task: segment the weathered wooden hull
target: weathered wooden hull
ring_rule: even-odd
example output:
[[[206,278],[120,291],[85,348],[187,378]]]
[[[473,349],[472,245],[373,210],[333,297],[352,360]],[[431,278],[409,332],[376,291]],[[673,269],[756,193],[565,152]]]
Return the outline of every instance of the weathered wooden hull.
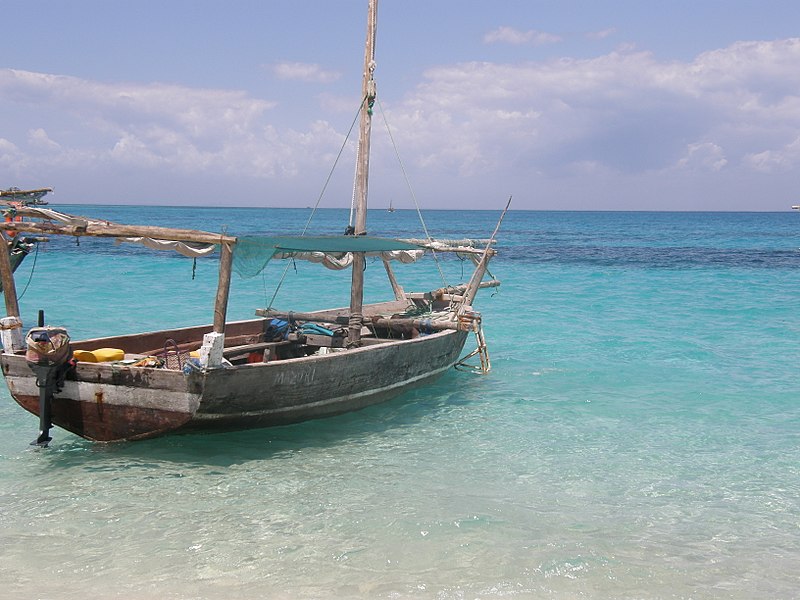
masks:
[[[214,426],[255,427],[276,425],[329,416],[357,409],[389,399],[411,388],[440,376],[458,360],[468,333],[459,331],[445,331],[428,336],[389,342],[348,351],[268,363],[244,365],[235,369],[217,369],[203,374],[203,399],[189,426]]]
[[[107,364],[79,363],[74,378],[65,382],[63,390],[55,395],[52,404],[52,420],[54,424],[87,439],[98,441],[133,440],[156,436],[179,428],[191,420],[200,403],[201,394],[186,379],[181,372],[149,368],[130,368]],[[35,415],[39,416],[39,389],[36,384],[36,379],[24,356],[2,354],[0,359],[7,384],[13,398],[24,408]]]
[[[238,429],[273,426],[339,414],[384,401],[441,375],[458,360],[467,336],[466,332],[449,330],[408,340],[395,340],[346,351],[261,363],[246,364],[185,374],[181,371],[98,363],[80,363],[52,402],[52,423],[89,440],[102,441],[134,440],[158,436],[169,432],[202,429]],[[11,394],[20,405],[33,414],[39,414],[39,390],[33,373],[22,355],[2,354],[0,361]]]

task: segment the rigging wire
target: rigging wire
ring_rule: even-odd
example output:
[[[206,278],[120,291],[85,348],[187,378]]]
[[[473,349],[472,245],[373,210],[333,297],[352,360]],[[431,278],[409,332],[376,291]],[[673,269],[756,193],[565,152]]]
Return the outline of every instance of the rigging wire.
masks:
[[[330,183],[331,179],[351,135],[360,115],[361,108],[366,100],[366,96],[362,101],[359,107],[348,131],[331,168],[320,193],[305,226],[302,231],[301,235],[305,235],[328,187]]]
[[[32,265],[29,277],[21,294],[18,295],[18,300],[22,299],[26,292],[32,280],[36,266],[37,259],[39,251],[39,242],[37,242],[33,260],[33,265]]]
[[[331,168],[311,213],[300,235],[304,236],[308,230],[317,210],[330,183],[331,179],[360,115],[361,108],[366,100],[366,96],[359,107]],[[271,308],[283,284],[289,269],[295,261],[288,261],[279,280],[271,299],[267,305],[267,309]],[[265,276],[262,271],[262,278],[264,282],[264,287],[265,293],[264,297],[266,302],[267,294],[267,289]],[[353,209],[351,206],[351,214],[350,218],[352,224],[352,213]]]
[[[381,103],[377,98],[377,103],[390,140],[405,181],[415,206],[426,239],[430,242],[434,241],[428,230],[419,205],[416,195],[412,186],[403,162],[400,156],[399,151]],[[431,252],[440,275],[444,287],[448,287],[448,285],[437,254],[435,250],[431,250]]]
[[[404,164],[400,156],[398,147],[393,135],[380,100],[376,97],[377,103],[393,149],[416,210],[426,240],[430,242],[434,241],[430,234],[421,211],[419,203]],[[338,153],[310,215],[301,233],[303,236],[307,232],[324,195],[329,185],[335,170],[361,113],[364,104],[370,97],[364,96]],[[294,261],[287,263],[271,298],[266,307],[271,308],[285,280],[287,274]],[[438,256],[437,251],[430,249],[444,288],[449,286]],[[354,182],[349,218],[349,225],[352,226],[355,207],[355,180]],[[265,276],[262,272],[265,296],[265,301],[267,296],[267,288]]]
[[[354,218],[356,201],[357,183],[357,169],[358,165],[356,163],[356,173],[354,173],[350,209],[348,223],[349,228],[354,228]],[[360,137],[356,145],[356,156],[358,156],[361,147]]]

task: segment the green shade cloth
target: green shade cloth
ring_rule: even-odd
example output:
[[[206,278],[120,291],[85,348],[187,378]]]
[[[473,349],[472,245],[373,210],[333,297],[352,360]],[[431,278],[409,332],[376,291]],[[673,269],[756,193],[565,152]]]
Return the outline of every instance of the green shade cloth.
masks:
[[[280,236],[268,238],[252,238],[248,237],[242,238],[248,243],[252,240],[265,247],[270,246],[282,252],[329,252],[333,253],[350,252],[380,252],[398,250],[417,250],[420,246],[394,239],[363,236],[304,236],[298,237]]]
[[[277,254],[309,253],[316,252],[341,255],[351,252],[377,253],[396,251],[420,250],[422,246],[394,239],[363,236],[283,236],[267,237],[245,236],[239,238],[235,247],[233,268],[241,277],[252,277],[260,273],[271,259]]]

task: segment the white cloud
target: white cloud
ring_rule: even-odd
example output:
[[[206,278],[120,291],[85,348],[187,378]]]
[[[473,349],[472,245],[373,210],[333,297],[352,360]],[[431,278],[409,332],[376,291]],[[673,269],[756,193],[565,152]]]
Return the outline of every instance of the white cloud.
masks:
[[[10,141],[4,138],[0,138],[0,153],[6,156],[15,154],[19,152],[17,146]]]
[[[240,91],[200,89],[164,84],[113,84],[68,77],[0,68],[0,99],[28,106],[40,106],[42,115],[60,114],[60,131],[58,140],[52,139],[42,126],[30,129],[24,147],[7,140],[0,150],[5,161],[21,161],[74,166],[85,160],[84,168],[96,167],[98,163],[145,169],[174,169],[187,173],[203,173],[209,170],[250,177],[269,177],[277,173],[296,170],[296,161],[312,160],[321,153],[288,141],[283,135],[291,137],[290,130],[278,136],[267,119],[267,113],[276,103],[251,97]],[[281,163],[295,165],[286,168]]]
[[[113,128],[124,126],[119,124],[152,121],[166,123],[192,137],[217,134],[223,131],[246,131],[276,103],[248,97],[244,91],[208,90],[165,84],[112,84],[76,78],[8,69],[0,69],[0,97],[25,104],[51,107],[70,112],[88,120],[90,114],[96,123],[103,121]]]
[[[800,162],[800,137],[798,137],[781,148],[754,153],[747,154],[744,159],[745,163],[753,169],[760,172],[767,173],[775,173],[796,170]]]
[[[721,147],[716,144],[707,142],[689,144],[686,150],[684,157],[679,160],[676,166],[681,169],[685,168],[718,171],[726,166],[728,162]]]
[[[382,98],[402,158],[420,172],[475,188],[478,181],[559,190],[595,190],[600,179],[613,191],[615,182],[628,182],[634,190],[663,188],[666,180],[675,194],[682,182],[710,189],[703,177],[739,181],[768,174],[790,174],[800,169],[800,48],[800,38],[764,42],[741,42],[697,56],[693,61],[661,61],[649,53],[626,48],[592,58],[568,58],[508,64],[476,62],[440,66],[425,72],[423,80],[402,99]],[[191,88],[177,85],[111,83],[0,68],[0,132],[0,165],[10,173],[46,173],[60,165],[78,171],[126,169],[165,178],[181,176],[188,181],[212,173],[234,181],[299,182],[299,174],[324,171],[341,145],[351,118],[337,114],[336,128],[326,121],[295,121],[273,114],[276,104],[241,91]],[[528,34],[507,28],[496,32],[496,39],[534,41]],[[378,143],[386,140],[378,110],[373,131]],[[325,96],[324,107],[340,106],[336,96]],[[16,110],[26,115],[22,126],[15,121]]]
[[[8,140],[0,137],[0,166],[1,164],[5,170],[16,170],[15,168],[23,157],[23,155],[15,144]]]
[[[608,28],[603,30],[590,32],[586,34],[587,39],[600,40],[605,39],[612,36],[616,33],[616,28]]]
[[[276,76],[281,79],[292,80],[296,80],[313,83],[330,83],[339,79],[341,74],[337,72],[324,70],[319,64],[294,62],[281,62],[273,65],[271,69]]]
[[[109,155],[117,162],[132,166],[154,167],[166,161],[161,160],[157,154],[149,148],[146,143],[130,133],[124,133],[111,150]]]
[[[767,164],[800,167],[800,153],[792,143],[800,133],[800,39],[742,43],[701,55],[689,63],[659,61],[648,52],[619,51],[594,58],[512,64],[466,63],[432,69],[425,74],[426,80],[393,112],[407,134],[406,145],[422,140],[420,154],[428,165],[450,166],[476,174],[512,164],[518,169],[535,168],[553,176],[573,164],[598,164],[621,173],[654,172],[680,167],[716,171],[733,167],[764,169]],[[766,144],[775,149],[769,154],[753,154]]]
[[[47,151],[56,152],[60,150],[61,146],[50,138],[43,128],[38,128],[29,131],[28,139],[31,146],[41,151]]]
[[[527,45],[538,46],[556,43],[561,41],[561,37],[557,35],[533,30],[523,31],[507,26],[502,26],[485,34],[484,38],[484,42],[488,44],[501,43],[516,45]]]

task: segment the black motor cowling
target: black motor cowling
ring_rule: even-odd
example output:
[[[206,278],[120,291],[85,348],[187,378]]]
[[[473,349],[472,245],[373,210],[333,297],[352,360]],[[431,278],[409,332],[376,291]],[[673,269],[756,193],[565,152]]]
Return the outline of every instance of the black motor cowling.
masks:
[[[74,367],[73,358],[69,335],[65,329],[57,327],[42,327],[31,328],[26,337],[26,362],[36,375],[36,384],[39,389],[39,405],[40,429],[38,437],[30,444],[45,447],[52,439],[49,435],[49,431],[52,426],[52,401],[54,394],[60,392],[63,387],[67,372]]]

